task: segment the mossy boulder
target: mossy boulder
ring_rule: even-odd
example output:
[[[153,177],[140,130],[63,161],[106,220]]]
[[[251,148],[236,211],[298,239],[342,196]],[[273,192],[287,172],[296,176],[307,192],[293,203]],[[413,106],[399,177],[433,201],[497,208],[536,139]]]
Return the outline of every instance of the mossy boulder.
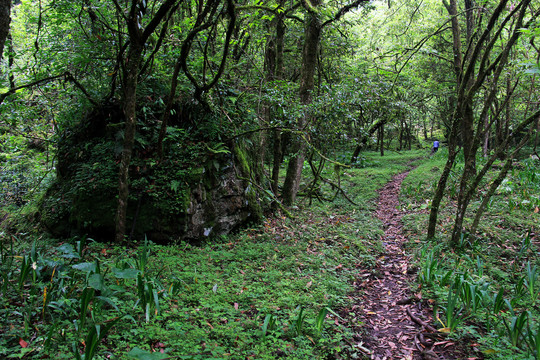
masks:
[[[199,240],[209,236],[229,233],[247,222],[260,219],[262,215],[262,205],[248,179],[252,170],[248,166],[250,155],[239,142],[222,143],[208,136],[208,129],[195,128],[192,123],[178,125],[178,119],[173,119],[164,142],[164,156],[157,160],[155,147],[160,122],[150,120],[140,121],[130,173],[130,197],[128,205],[128,233],[135,238],[146,236],[154,241],[166,242],[172,239]],[[111,104],[93,112],[83,121],[69,129],[60,140],[58,154],[57,179],[47,192],[40,205],[41,222],[54,236],[71,236],[77,234],[85,234],[96,239],[109,240],[114,238],[119,156],[122,148],[122,114],[117,106]],[[204,121],[215,122],[210,113]]]

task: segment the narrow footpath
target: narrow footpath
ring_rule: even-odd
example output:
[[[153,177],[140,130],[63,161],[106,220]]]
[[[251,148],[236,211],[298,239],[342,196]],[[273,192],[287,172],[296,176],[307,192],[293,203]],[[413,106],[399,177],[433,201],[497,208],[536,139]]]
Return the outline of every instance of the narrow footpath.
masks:
[[[410,267],[411,254],[405,253],[404,246],[407,240],[403,235],[401,219],[404,213],[400,210],[398,198],[402,182],[410,170],[396,176],[379,191],[379,201],[375,216],[383,222],[385,232],[382,240],[385,250],[378,255],[375,269],[365,269],[366,274],[359,274],[364,280],[356,286],[360,293],[359,306],[356,312],[363,323],[363,330],[359,346],[364,352],[367,358],[375,360],[422,359],[456,359],[454,352],[455,344],[431,326],[431,307],[410,290],[410,284],[414,282],[417,270]]]

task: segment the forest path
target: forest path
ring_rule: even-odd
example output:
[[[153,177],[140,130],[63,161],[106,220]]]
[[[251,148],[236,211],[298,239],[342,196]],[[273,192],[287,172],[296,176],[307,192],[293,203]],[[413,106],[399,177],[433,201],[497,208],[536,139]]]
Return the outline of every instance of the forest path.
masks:
[[[358,307],[354,310],[364,325],[359,347],[370,352],[369,358],[374,360],[407,359],[455,359],[453,353],[453,342],[445,340],[441,334],[427,324],[422,325],[422,319],[430,319],[429,307],[422,303],[421,299],[411,292],[410,285],[414,280],[416,271],[410,267],[410,256],[403,247],[407,240],[403,234],[401,218],[405,214],[399,208],[399,195],[402,182],[412,169],[397,175],[379,191],[379,196],[376,217],[383,222],[385,232],[382,240],[385,251],[378,255],[375,269],[366,269],[364,274],[358,274],[364,279],[358,287],[360,293]]]

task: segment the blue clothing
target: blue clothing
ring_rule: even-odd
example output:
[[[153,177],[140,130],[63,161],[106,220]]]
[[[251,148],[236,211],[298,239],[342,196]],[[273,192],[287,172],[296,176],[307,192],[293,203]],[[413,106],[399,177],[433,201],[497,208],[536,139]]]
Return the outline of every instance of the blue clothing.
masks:
[[[438,148],[439,146],[439,141],[434,141],[433,146],[434,148]]]

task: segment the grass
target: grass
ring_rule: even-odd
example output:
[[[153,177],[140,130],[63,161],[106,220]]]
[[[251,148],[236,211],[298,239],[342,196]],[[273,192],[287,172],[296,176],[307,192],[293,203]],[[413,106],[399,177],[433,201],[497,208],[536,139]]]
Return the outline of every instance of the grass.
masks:
[[[443,150],[415,169],[403,183],[401,198],[402,207],[410,212],[403,218],[409,237],[411,250],[416,251],[423,296],[432,299],[441,306],[446,322],[455,324],[452,337],[473,339],[486,358],[502,359],[513,358],[533,359],[540,356],[535,345],[540,317],[537,282],[537,268],[539,264],[537,236],[539,216],[535,200],[539,193],[539,183],[530,181],[540,172],[540,164],[533,165],[529,159],[518,162],[503,185],[499,188],[481,222],[478,236],[464,235],[457,249],[451,249],[446,245],[453,220],[456,193],[453,192],[458,179],[456,174],[452,175],[441,208],[437,230],[438,238],[433,241],[425,241],[430,200],[443,167],[446,154]],[[494,174],[490,172],[480,187],[480,193],[485,190]],[[473,214],[481,198],[471,201],[469,213]],[[470,215],[467,222],[473,222]],[[458,163],[454,171],[460,169]],[[444,309],[454,309],[450,313]]]
[[[340,183],[356,206],[339,193],[331,203],[301,197],[290,218],[277,214],[236,234],[217,238],[198,246],[185,243],[157,245],[143,239],[129,248],[78,238],[60,240],[21,234],[14,236],[3,232],[0,238],[0,356],[8,358],[38,358],[50,356],[60,359],[158,359],[167,357],[178,359],[274,359],[280,357],[295,359],[363,357],[351,344],[352,332],[362,325],[353,315],[340,310],[353,306],[352,284],[359,269],[371,268],[382,249],[380,242],[381,224],[373,215],[378,190],[394,176],[412,165],[417,165],[402,184],[401,207],[408,212],[404,219],[410,250],[418,254],[419,284],[424,299],[433,299],[439,320],[433,325],[449,329],[451,338],[473,339],[483,356],[504,359],[518,354],[523,358],[538,356],[539,280],[536,236],[530,235],[538,232],[535,197],[538,193],[532,174],[538,170],[533,163],[520,166],[509,178],[512,192],[502,188],[495,197],[481,225],[481,237],[463,237],[460,249],[452,250],[445,245],[452,219],[453,194],[451,185],[441,208],[438,240],[429,242],[424,240],[430,197],[445,160],[444,149],[429,158],[424,151],[398,153],[388,152],[383,158],[374,153],[363,154],[361,166],[341,169]],[[334,197],[336,190],[323,183],[318,190],[324,197]],[[322,176],[337,181],[334,169],[328,165]],[[304,178],[309,180],[308,166]]]
[[[358,206],[353,205],[340,195],[331,203],[313,200],[311,207],[305,198],[292,211],[294,218],[271,216],[262,224],[246,229],[235,235],[217,238],[200,246],[185,243],[163,246],[142,240],[131,249],[79,238],[60,240],[2,234],[2,276],[0,303],[0,317],[4,325],[0,331],[0,356],[27,358],[54,356],[59,359],[86,358],[136,359],[170,357],[184,359],[273,359],[284,356],[295,359],[329,358],[356,352],[346,340],[352,337],[347,318],[343,318],[336,312],[350,303],[351,284],[358,268],[372,266],[381,247],[379,243],[380,223],[372,215],[378,190],[394,175],[404,170],[410,160],[419,157],[418,153],[403,155],[391,153],[383,158],[371,153],[364,157],[364,167],[343,169],[340,175],[342,186]],[[331,196],[335,191],[325,184],[319,190]],[[330,169],[323,175],[332,179],[337,175]]]

